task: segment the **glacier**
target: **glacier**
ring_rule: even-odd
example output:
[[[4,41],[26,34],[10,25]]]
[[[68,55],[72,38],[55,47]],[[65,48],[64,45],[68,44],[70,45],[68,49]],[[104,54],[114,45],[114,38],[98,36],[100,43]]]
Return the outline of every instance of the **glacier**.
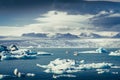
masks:
[[[67,39],[33,39],[35,40],[31,39],[17,40],[0,40],[0,44],[6,45],[8,46],[12,44],[18,44],[20,47],[25,48],[97,48],[101,47],[108,48],[120,48],[120,39],[106,38],[103,38],[99,39],[69,39],[71,40]]]

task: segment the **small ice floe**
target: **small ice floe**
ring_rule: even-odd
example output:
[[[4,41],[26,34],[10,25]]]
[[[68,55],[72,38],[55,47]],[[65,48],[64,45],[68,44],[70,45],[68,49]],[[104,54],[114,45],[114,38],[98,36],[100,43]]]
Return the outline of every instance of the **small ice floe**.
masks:
[[[110,68],[120,68],[120,66],[113,66]]]
[[[25,77],[26,76],[25,73],[23,73],[19,72],[17,68],[15,69],[14,70],[14,75],[18,77]]]
[[[0,79],[4,79],[5,78],[9,76],[7,75],[6,75],[0,74]]]
[[[107,73],[111,71],[108,69],[96,69],[97,73],[100,74]]]
[[[17,68],[15,69],[14,70],[14,75],[17,77],[34,77],[36,75],[33,73],[25,73],[27,74],[19,72]]]
[[[0,74],[0,80],[2,79],[6,80],[9,79],[14,78],[16,77],[12,75],[8,75]]]
[[[45,52],[37,52],[37,55],[53,55],[53,53]]]
[[[94,69],[97,70],[95,69],[109,69],[113,66],[115,66],[111,63],[104,63],[106,62],[98,63],[85,63],[85,61],[84,60],[78,61],[73,60],[69,59],[58,59],[60,58],[56,59],[53,61],[49,61],[51,62],[47,65],[43,65],[37,64],[35,65],[42,68],[45,68],[44,72],[48,73],[61,74],[68,73],[72,73],[82,71]],[[106,70],[103,71],[106,72],[104,71],[108,72]]]
[[[33,73],[27,73],[26,76],[30,77],[34,77],[36,75]]]
[[[118,50],[114,52],[110,52],[110,54],[108,55],[113,56],[120,56],[120,50]]]
[[[104,48],[99,48],[95,50],[85,51],[81,51],[77,53],[110,53]]]
[[[120,74],[117,72],[112,72],[112,74]]]
[[[77,52],[80,53],[99,53],[95,51],[80,51],[82,52]]]
[[[96,52],[101,53],[109,53],[108,50],[105,49],[105,48],[99,47],[101,48],[96,49]]]
[[[67,74],[64,74],[60,75],[53,75],[53,78],[56,79],[61,77],[65,77],[74,78],[77,76],[75,75]]]

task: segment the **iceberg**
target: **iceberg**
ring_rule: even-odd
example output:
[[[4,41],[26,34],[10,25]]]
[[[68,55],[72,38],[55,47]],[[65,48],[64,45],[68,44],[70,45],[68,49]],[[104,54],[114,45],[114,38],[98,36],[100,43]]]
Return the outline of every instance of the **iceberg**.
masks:
[[[97,48],[99,49],[88,51],[81,51],[77,53],[109,53],[109,51],[104,48]]]
[[[96,52],[101,53],[109,53],[106,49],[101,47],[102,48],[98,48],[96,51]]]
[[[3,60],[17,59],[31,59],[36,58],[36,56],[37,52],[32,51],[28,49],[18,49],[16,45],[12,45],[11,47],[10,45],[10,48],[6,50],[2,50],[0,53],[0,59]]]
[[[118,50],[114,52],[110,52],[110,54],[108,55],[113,56],[120,56],[120,50]]]
[[[8,52],[2,52],[0,56],[1,56],[1,60],[5,60],[18,59],[32,59],[36,58],[36,55],[32,55],[24,54],[12,54]]]
[[[0,58],[1,60],[5,60],[18,59],[33,59],[40,55],[53,55],[53,53],[45,52],[39,51],[41,52],[36,52],[29,49],[19,49],[16,45],[12,45],[8,48],[5,46],[1,45],[0,48]]]
[[[45,52],[39,51],[41,52],[37,52],[37,55],[53,55],[53,53]]]
[[[13,70],[15,71],[13,72],[16,77],[34,77],[36,75],[33,73],[25,73],[27,74],[19,72],[17,68]]]
[[[109,69],[113,66],[115,66],[111,63],[104,63],[106,62],[98,63],[85,63],[85,61],[84,60],[78,61],[73,60],[69,59],[60,59],[58,58],[53,61],[49,61],[51,62],[47,65],[44,65],[36,64],[36,66],[40,67],[45,69],[44,72],[49,73],[57,74],[72,73],[82,71],[94,69],[96,70],[97,69]]]

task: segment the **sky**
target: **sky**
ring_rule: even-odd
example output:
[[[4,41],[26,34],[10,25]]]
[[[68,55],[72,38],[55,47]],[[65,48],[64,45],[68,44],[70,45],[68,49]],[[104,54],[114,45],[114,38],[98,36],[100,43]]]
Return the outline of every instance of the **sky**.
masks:
[[[29,33],[33,32],[38,33],[68,33],[79,34],[82,32],[119,32],[120,30],[120,0],[0,0],[0,35],[3,36],[19,36],[24,33]]]

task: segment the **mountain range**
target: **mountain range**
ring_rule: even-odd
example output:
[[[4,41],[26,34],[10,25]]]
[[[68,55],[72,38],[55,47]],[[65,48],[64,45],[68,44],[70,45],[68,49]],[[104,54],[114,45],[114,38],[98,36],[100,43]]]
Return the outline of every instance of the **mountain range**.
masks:
[[[92,32],[94,33],[90,32],[92,33],[89,33],[85,32],[87,33],[83,32],[78,35],[73,34],[69,33],[55,33],[54,35],[50,36],[49,37],[49,33],[28,33],[22,34],[21,38],[22,37],[28,37],[41,38],[45,38],[58,39],[73,39],[86,38],[120,38],[120,33],[118,33],[114,35],[107,36],[99,34]]]
[[[93,39],[108,38],[120,38],[120,33],[115,33],[117,34],[106,36],[108,35],[103,35],[99,33],[100,34],[96,33],[85,33],[83,32],[79,34],[78,35],[69,33],[56,33],[52,35],[49,34],[51,33],[25,33],[18,37],[14,36],[0,36],[1,41],[3,38],[3,40],[6,39],[4,40],[9,39],[7,40],[11,39],[15,39],[13,40],[20,39],[18,40],[26,39],[24,40],[29,39],[44,39],[42,38],[47,39]]]

